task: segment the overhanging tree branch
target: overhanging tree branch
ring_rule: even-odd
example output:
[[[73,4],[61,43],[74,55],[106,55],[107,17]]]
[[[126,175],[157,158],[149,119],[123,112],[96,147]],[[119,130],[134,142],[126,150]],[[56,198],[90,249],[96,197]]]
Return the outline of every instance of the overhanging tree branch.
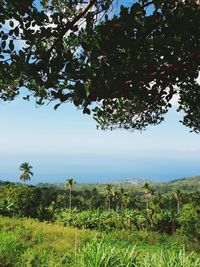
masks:
[[[60,103],[71,101],[77,108],[83,108],[84,113],[90,113],[89,107],[92,102],[96,102],[96,118],[100,125],[110,128],[114,125],[118,127],[142,129],[151,124],[157,124],[163,120],[163,116],[170,106],[170,99],[175,94],[178,85],[180,98],[179,102],[180,106],[188,115],[186,123],[190,128],[194,127],[200,131],[199,114],[199,109],[200,90],[196,80],[200,65],[200,17],[199,0],[161,0],[157,1],[147,0],[134,0],[130,1],[131,6],[121,7],[119,14],[109,15],[110,5],[114,0],[103,0],[73,1],[73,5],[67,5],[68,1],[57,0],[55,2],[60,8],[52,4],[50,14],[46,15],[47,7],[40,11],[30,7],[25,15],[20,4],[3,2],[3,13],[0,17],[0,24],[1,28],[0,37],[3,41],[0,48],[2,59],[12,57],[10,62],[0,62],[1,84],[0,97],[6,101],[20,93],[20,87],[25,86],[42,105],[46,100],[56,100]],[[10,40],[20,36],[26,43],[26,47],[14,48]],[[7,32],[4,28],[6,20],[10,20],[11,31]],[[82,20],[86,23],[86,27],[82,27],[82,31],[77,31],[77,27]],[[106,15],[102,20],[93,16],[105,11]],[[16,80],[19,81],[12,95],[8,89],[12,87]],[[13,18],[21,23],[15,28],[12,22]],[[69,31],[75,34],[66,35]],[[82,11],[77,3],[81,3]],[[189,115],[196,114],[194,118]],[[51,28],[49,23],[55,26]],[[102,109],[98,109],[100,103]],[[33,31],[33,27],[38,29]]]
[[[200,54],[198,53],[194,53],[179,61],[175,64],[170,64],[165,66],[161,66],[160,70],[150,73],[143,73],[145,74],[141,77],[141,81],[140,82],[142,85],[147,84],[154,81],[156,79],[161,79],[166,76],[171,74],[173,72],[174,74],[182,71],[181,67],[188,67],[191,63],[196,62],[198,62],[200,58]],[[131,84],[135,82],[131,80],[130,80],[128,81],[126,81],[125,84]]]
[[[60,35],[58,39],[57,39],[49,50],[48,53],[50,54],[59,42],[62,41],[63,38],[66,33],[70,30],[72,30],[73,26],[82,18],[87,14],[87,12],[98,2],[95,0],[91,0],[89,4],[85,7],[85,9],[80,12],[77,16],[72,19],[72,21],[67,22],[67,23],[60,33]]]

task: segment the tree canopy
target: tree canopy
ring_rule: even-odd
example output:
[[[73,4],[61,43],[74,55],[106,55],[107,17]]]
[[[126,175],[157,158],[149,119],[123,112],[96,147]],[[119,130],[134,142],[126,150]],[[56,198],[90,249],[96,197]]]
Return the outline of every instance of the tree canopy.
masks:
[[[183,111],[183,118],[182,123],[187,126],[193,131],[200,132],[200,86],[196,80],[199,74],[200,66],[200,15],[199,0],[133,0],[131,6],[127,7],[121,6],[120,12],[114,12],[118,0],[72,0],[10,1],[2,0],[0,6],[0,98],[6,101],[12,100],[20,93],[27,101],[32,96],[36,98],[37,105],[41,105],[49,101],[55,101],[55,110],[62,103],[71,102],[76,106],[83,109],[84,113],[92,114],[102,129],[110,129],[119,128],[144,130],[148,125],[155,125],[163,121],[165,113],[171,108],[171,98],[177,94],[178,100],[178,111]],[[28,88],[27,94],[23,93],[23,88]]]

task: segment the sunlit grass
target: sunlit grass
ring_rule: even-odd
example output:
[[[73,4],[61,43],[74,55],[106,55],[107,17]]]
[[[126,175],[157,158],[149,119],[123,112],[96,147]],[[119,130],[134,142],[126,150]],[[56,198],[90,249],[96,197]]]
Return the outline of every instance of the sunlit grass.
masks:
[[[186,253],[184,248],[178,250],[173,248],[169,250],[164,251],[160,249],[156,252],[149,252],[137,249],[137,246],[129,247],[125,249],[121,249],[117,247],[113,244],[106,243],[102,241],[95,240],[85,245],[86,246],[79,252],[78,267],[116,267],[114,266],[123,267],[200,267],[200,259],[192,253],[188,254]]]
[[[0,266],[7,267],[15,266],[20,267],[38,266],[39,267],[60,267],[64,266],[73,267],[148,267],[200,267],[200,259],[193,253],[186,253],[184,247],[171,242],[167,243],[167,239],[159,243],[159,235],[155,233],[150,233],[140,232],[134,233],[123,231],[119,232],[101,233],[96,231],[82,230],[74,228],[66,227],[56,224],[41,222],[31,219],[24,219],[6,218],[0,216]]]
[[[50,262],[53,262],[51,266],[55,266],[55,262],[59,262],[59,266],[66,266],[65,264],[67,260],[74,261],[76,250],[85,244],[84,243],[91,239],[96,233],[94,232],[65,227],[55,224],[51,224],[43,222],[39,222],[31,219],[20,219],[20,220],[9,218],[0,217],[0,252],[1,258],[0,263],[5,265],[22,260],[28,265],[24,266],[35,266],[34,264],[38,264],[37,266],[50,266]]]

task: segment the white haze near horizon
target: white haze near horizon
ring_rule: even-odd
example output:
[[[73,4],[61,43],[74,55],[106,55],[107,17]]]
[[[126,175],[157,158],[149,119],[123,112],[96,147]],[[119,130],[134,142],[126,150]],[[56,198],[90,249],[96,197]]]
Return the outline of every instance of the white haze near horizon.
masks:
[[[40,108],[36,108],[34,102],[25,102],[19,98],[13,102],[9,103],[0,103],[0,123],[1,127],[0,150],[0,180],[19,181],[19,166],[22,162],[27,161],[33,166],[34,177],[31,180],[32,183],[44,182],[63,182],[69,177],[73,177],[79,182],[104,182],[138,177],[141,178],[151,178],[160,181],[196,175],[200,175],[200,136],[194,133],[189,133],[190,130],[178,122],[182,119],[182,114],[175,111],[177,104],[176,96],[172,101],[174,107],[165,117],[165,121],[161,124],[157,126],[149,126],[147,130],[141,133],[136,131],[132,133],[124,130],[112,131],[114,132],[96,130],[96,125],[94,120],[90,116],[84,115],[71,104],[66,104],[56,111],[54,111],[52,106],[45,106]],[[130,2],[121,0],[120,4],[126,4]]]
[[[22,162],[27,161],[33,166],[34,175],[31,181],[32,183],[45,182],[63,182],[69,177],[73,177],[79,182],[106,182],[115,180],[126,179],[137,177],[142,178],[151,178],[160,181],[167,180],[200,174],[200,136],[195,133],[189,133],[190,129],[186,128],[178,121],[182,119],[182,114],[175,111],[175,107],[167,114],[164,122],[157,126],[149,126],[147,130],[141,133],[136,131],[130,132],[124,130],[110,131],[102,131],[96,129],[95,121],[89,115],[84,115],[71,104],[65,104],[55,112],[52,106],[44,106],[36,109],[34,102],[26,102],[18,98],[13,103],[0,103],[0,123],[1,127],[0,152],[0,180],[19,181],[19,166]],[[174,106],[176,106],[176,100],[174,100]]]

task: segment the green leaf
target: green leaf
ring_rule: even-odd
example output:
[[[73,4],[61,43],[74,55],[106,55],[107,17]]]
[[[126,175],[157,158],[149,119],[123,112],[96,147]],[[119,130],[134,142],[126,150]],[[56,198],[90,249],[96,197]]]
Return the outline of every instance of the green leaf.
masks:
[[[12,30],[9,31],[9,36],[12,36],[14,31]]]
[[[12,39],[9,44],[9,47],[12,52],[14,49],[14,44]]]
[[[17,26],[14,30],[14,32],[15,36],[19,36],[19,28]]]
[[[43,8],[47,8],[48,4],[48,0],[41,0],[41,4]]]
[[[90,115],[91,113],[90,109],[85,107],[83,110],[83,113],[86,114]]]
[[[14,28],[12,27],[14,27],[14,23],[11,19],[9,22],[10,27]]]
[[[6,34],[5,33],[2,37],[2,40],[7,40],[8,39],[8,35]]]
[[[62,103],[59,103],[54,106],[54,110],[57,110],[58,108],[61,104]]]
[[[1,45],[2,47],[3,50],[6,46],[6,41],[3,41]]]

